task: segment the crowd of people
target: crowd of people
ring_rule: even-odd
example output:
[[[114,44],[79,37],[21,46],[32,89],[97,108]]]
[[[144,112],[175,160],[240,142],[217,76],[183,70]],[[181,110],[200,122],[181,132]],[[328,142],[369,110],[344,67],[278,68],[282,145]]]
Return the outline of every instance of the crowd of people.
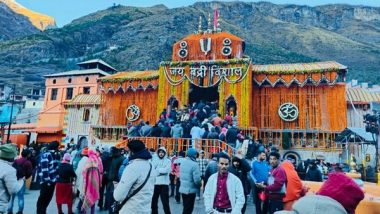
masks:
[[[241,130],[238,129],[237,124],[237,118],[232,109],[230,114],[225,114],[223,118],[218,112],[216,103],[212,102],[204,102],[202,101],[195,103],[190,107],[185,106],[185,107],[181,109],[173,108],[163,109],[159,117],[159,121],[152,126],[149,121],[145,121],[141,120],[139,124],[133,125],[130,123],[127,124],[127,137],[164,137],[179,138],[202,139],[217,139],[225,142],[234,148],[237,148],[242,141],[249,136],[244,136]]]
[[[211,154],[211,160],[203,150],[198,151],[193,148],[169,155],[164,147],[159,147],[156,151],[147,149],[144,143],[139,140],[130,140],[125,149],[111,148],[104,146],[91,149],[87,147],[70,147],[59,151],[59,142],[53,142],[49,144],[38,153],[30,149],[22,149],[21,157],[15,160],[17,153],[16,147],[12,144],[0,145],[0,180],[0,213],[13,213],[14,198],[18,198],[18,214],[23,212],[23,205],[25,189],[25,180],[31,177],[39,182],[40,194],[37,201],[36,214],[44,214],[54,195],[58,213],[63,213],[63,205],[67,205],[68,213],[73,213],[74,209],[79,213],[95,213],[96,204],[101,210],[109,210],[109,213],[158,213],[158,202],[160,198],[165,214],[171,213],[169,198],[173,196],[178,203],[182,203],[184,214],[193,213],[195,202],[203,197],[205,213],[245,213],[248,197],[253,197],[257,214],[264,213],[318,213],[318,207],[322,206],[331,207],[330,213],[353,213],[356,207],[364,197],[364,193],[359,186],[336,167],[335,171],[331,172],[321,188],[316,195],[306,194],[308,189],[304,186],[294,164],[288,160],[281,162],[280,153],[274,148],[264,149],[258,144],[258,149],[250,160],[238,155],[230,158],[226,153]],[[313,170],[318,162],[310,161],[305,178]],[[78,202],[74,203],[77,198]]]
[[[201,101],[183,109],[169,108],[161,113],[159,121],[152,127],[148,121],[141,121],[136,125],[128,124],[128,134],[129,140],[126,148],[102,146],[91,148],[81,145],[70,145],[59,151],[59,142],[52,142],[44,146],[36,145],[23,149],[20,158],[16,159],[17,151],[13,144],[0,145],[0,167],[5,170],[0,170],[0,213],[13,214],[14,198],[18,198],[18,214],[23,214],[26,179],[32,177],[31,187],[41,190],[36,205],[36,214],[45,214],[48,206],[54,197],[58,213],[63,213],[63,206],[67,205],[68,213],[95,213],[96,204],[101,210],[108,210],[108,213],[158,213],[159,198],[165,214],[171,214],[169,198],[173,196],[177,203],[183,205],[183,214],[189,214],[193,212],[195,201],[203,200],[206,213],[245,213],[248,197],[253,199],[257,214],[278,213],[317,213],[318,203],[331,208],[336,213],[353,213],[357,205],[364,197],[364,193],[356,183],[342,173],[343,169],[340,165],[335,166],[319,160],[309,160],[301,162],[296,166],[294,161],[286,160],[282,162],[278,149],[263,144],[260,140],[253,141],[239,131],[233,110],[223,118],[217,112],[215,103],[206,103]],[[219,139],[237,149],[245,138],[250,141],[244,158],[242,153],[230,158],[225,152],[209,154],[202,150],[196,150],[193,145],[188,145],[185,151],[176,151],[169,155],[166,148],[161,146],[156,150],[146,148],[145,144],[136,138],[141,136],[204,139]],[[308,188],[302,185],[302,180],[319,181],[327,180],[316,195],[306,195]],[[356,196],[351,196],[349,201],[345,197],[346,191],[354,192]]]

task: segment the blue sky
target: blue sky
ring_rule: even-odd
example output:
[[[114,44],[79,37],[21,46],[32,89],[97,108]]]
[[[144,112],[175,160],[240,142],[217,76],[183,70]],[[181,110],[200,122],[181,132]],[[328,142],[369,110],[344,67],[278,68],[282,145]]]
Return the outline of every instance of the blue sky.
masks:
[[[26,7],[35,11],[49,15],[55,18],[58,26],[60,27],[72,21],[72,20],[96,11],[108,8],[114,4],[118,4],[132,6],[138,6],[142,7],[151,6],[159,4],[163,4],[170,8],[192,5],[196,0],[156,0],[133,0],[135,1],[127,0],[15,0],[19,3]],[[380,0],[266,0],[278,4],[291,4],[308,5],[313,6],[334,3],[342,3],[356,5],[364,5],[380,7]],[[247,2],[257,2],[257,0],[251,0]]]

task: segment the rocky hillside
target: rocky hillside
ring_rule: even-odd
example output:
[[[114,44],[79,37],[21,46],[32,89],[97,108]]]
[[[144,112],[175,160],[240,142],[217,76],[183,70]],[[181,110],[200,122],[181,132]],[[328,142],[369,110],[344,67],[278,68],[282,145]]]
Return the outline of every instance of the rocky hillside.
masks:
[[[17,14],[11,10],[8,6],[0,2],[0,41],[8,40],[13,38],[17,38],[32,34],[38,33],[38,29],[31,24],[27,17]]]
[[[55,19],[51,17],[44,14],[38,13],[34,11],[28,9],[19,4],[14,0],[0,0],[0,3],[3,3],[7,5],[10,9],[16,13],[24,16],[28,18],[31,23],[37,28],[40,30],[44,30],[48,28],[55,28],[56,26]]]
[[[120,70],[130,70],[157,69],[160,61],[171,59],[171,47],[174,43],[197,29],[199,16],[203,17],[203,26],[207,25],[206,18],[217,3],[222,17],[221,28],[246,40],[246,54],[252,57],[255,64],[275,63],[310,62],[324,60],[335,60],[350,67],[349,78],[356,78],[374,83],[380,83],[380,14],[380,8],[359,6],[339,5],[330,5],[315,7],[292,5],[277,5],[263,2],[257,3],[229,2],[212,3],[197,3],[188,7],[169,9],[162,5],[146,8],[117,6],[82,17],[61,28],[48,30],[29,36],[0,43],[0,69],[8,72],[1,72],[0,81],[16,81],[26,84],[43,84],[42,74],[57,72],[74,68],[76,62],[92,58],[101,58]]]

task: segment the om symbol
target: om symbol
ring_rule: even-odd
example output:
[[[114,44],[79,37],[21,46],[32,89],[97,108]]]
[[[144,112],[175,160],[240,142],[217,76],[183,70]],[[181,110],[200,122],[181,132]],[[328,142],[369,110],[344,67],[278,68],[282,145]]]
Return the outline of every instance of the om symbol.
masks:
[[[278,113],[282,120],[290,122],[296,120],[298,118],[299,112],[297,106],[291,103],[285,103],[281,105],[278,110]]]
[[[134,105],[131,105],[127,108],[126,113],[127,120],[132,122],[137,120],[140,116],[140,110],[138,106]]]

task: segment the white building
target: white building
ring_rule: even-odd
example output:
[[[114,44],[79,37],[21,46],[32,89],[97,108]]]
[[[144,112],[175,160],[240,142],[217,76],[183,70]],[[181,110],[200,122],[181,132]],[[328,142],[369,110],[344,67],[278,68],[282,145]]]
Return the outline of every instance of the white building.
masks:
[[[90,137],[91,126],[97,124],[98,122],[99,115],[100,95],[79,94],[72,100],[64,104],[66,111],[64,120],[63,133],[66,134],[65,143],[70,143],[77,144],[79,141],[82,146],[88,145],[92,140]]]

